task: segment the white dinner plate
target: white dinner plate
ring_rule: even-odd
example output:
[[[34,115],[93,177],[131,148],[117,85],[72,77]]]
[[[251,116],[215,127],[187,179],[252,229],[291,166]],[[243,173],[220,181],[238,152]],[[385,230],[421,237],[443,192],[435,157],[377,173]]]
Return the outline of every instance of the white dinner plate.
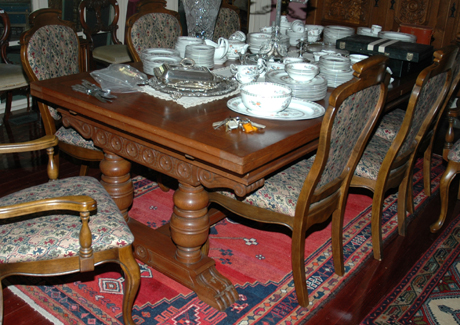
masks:
[[[247,109],[245,105],[244,105],[240,96],[230,99],[227,103],[228,108],[233,111],[237,113],[253,117],[275,120],[290,120],[288,121],[297,120],[314,119],[323,116],[325,113],[325,108],[319,104],[309,101],[297,98],[292,98],[290,105],[284,111],[276,113],[266,116],[262,116],[251,111]]]

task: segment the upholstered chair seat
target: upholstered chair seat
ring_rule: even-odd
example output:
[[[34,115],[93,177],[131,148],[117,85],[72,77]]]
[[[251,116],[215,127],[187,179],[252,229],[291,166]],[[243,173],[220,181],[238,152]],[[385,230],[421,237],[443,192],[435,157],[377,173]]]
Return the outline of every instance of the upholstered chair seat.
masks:
[[[110,45],[101,46],[96,48],[92,51],[92,55],[95,60],[103,61],[109,64],[118,64],[130,62],[132,61],[127,46],[123,44],[114,44]]]
[[[295,210],[299,196],[305,180],[310,170],[316,156],[312,156],[311,158],[302,160],[266,179],[263,187],[245,197],[242,202],[261,208],[293,217],[295,216]],[[233,198],[237,198],[232,192],[222,191],[220,193]]]
[[[29,86],[28,85],[28,80],[26,77],[21,65],[0,63],[0,92]]]
[[[373,180],[377,180],[378,175],[383,162],[392,142],[382,138],[374,135],[370,140],[365,149],[362,156],[360,161],[359,161],[354,174],[360,177]]]
[[[7,51],[9,44],[9,39],[11,32],[11,26],[8,14],[4,10],[0,9],[0,18],[2,26],[0,37],[0,54],[2,63],[0,63],[0,94],[6,93],[4,120],[8,121],[11,111],[14,90],[28,90],[29,86],[29,82],[23,70],[22,65],[18,64],[14,64],[7,58]],[[29,97],[27,94],[27,108],[29,108]],[[3,121],[0,121],[0,125],[2,125]]]
[[[79,147],[88,149],[93,150],[100,151],[102,150],[96,147],[95,148],[93,141],[84,139],[75,129],[71,128],[62,127],[57,130],[55,134],[58,138],[60,142],[62,142]]]
[[[0,263],[14,263],[64,258],[78,255],[80,247],[79,236],[81,222],[78,215],[62,214],[53,214],[23,221],[0,225],[2,244],[0,250]],[[92,234],[92,247],[95,252],[122,247],[132,244],[134,238],[118,208],[110,196],[96,179],[91,177],[73,177],[59,180],[28,188],[10,195],[0,198],[0,206],[12,205],[45,199],[73,195],[87,195],[98,202],[97,214],[90,216],[89,228]]]

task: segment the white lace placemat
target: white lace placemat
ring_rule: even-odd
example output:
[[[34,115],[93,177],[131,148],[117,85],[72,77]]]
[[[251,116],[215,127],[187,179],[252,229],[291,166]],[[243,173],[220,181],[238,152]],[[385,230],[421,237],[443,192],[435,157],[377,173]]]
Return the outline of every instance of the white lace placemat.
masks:
[[[203,97],[193,97],[185,96],[178,99],[173,99],[169,94],[158,91],[149,86],[143,86],[138,88],[138,91],[161,99],[173,101],[181,105],[185,108],[188,108],[214,101],[224,98],[228,97],[233,96],[239,93],[239,88],[232,92],[228,93],[224,95],[217,96]],[[229,67],[219,69],[213,70],[213,74],[214,73],[227,77],[231,76],[230,69]]]

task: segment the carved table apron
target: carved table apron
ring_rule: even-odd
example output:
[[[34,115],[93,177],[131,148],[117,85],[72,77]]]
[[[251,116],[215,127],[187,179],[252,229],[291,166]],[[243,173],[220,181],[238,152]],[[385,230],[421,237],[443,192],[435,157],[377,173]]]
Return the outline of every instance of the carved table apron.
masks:
[[[216,270],[214,260],[202,253],[202,247],[207,243],[209,231],[208,198],[206,188],[229,188],[241,197],[263,185],[264,177],[316,149],[321,120],[291,121],[253,120],[267,126],[263,133],[249,134],[236,130],[227,133],[224,129],[213,130],[212,123],[236,115],[226,107],[227,99],[217,101],[186,109],[173,102],[158,99],[142,93],[118,94],[118,98],[111,103],[102,103],[91,97],[73,92],[70,86],[79,83],[84,79],[92,80],[88,73],[32,83],[31,88],[32,95],[56,106],[62,115],[64,126],[72,126],[85,138],[93,140],[95,145],[104,150],[105,158],[99,165],[102,173],[101,182],[115,201],[128,220],[127,212],[133,201],[133,187],[130,177],[131,160],[179,180],[179,186],[174,195],[174,208],[168,229],[162,228],[154,230],[132,219],[127,221],[135,237],[134,247],[137,258],[194,291],[201,300],[220,310],[224,310],[239,298],[233,284]]]

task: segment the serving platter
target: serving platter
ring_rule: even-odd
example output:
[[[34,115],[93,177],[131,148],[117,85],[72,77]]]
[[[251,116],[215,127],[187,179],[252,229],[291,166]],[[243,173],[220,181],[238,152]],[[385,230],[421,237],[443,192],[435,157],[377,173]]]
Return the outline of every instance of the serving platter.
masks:
[[[239,114],[265,119],[290,121],[312,119],[320,117],[325,114],[325,108],[319,104],[309,101],[297,98],[292,98],[290,105],[286,109],[281,112],[271,114],[267,115],[262,115],[258,112],[253,112],[246,108],[247,107],[243,104],[241,96],[239,96],[229,100],[227,103],[227,107],[231,110]]]

